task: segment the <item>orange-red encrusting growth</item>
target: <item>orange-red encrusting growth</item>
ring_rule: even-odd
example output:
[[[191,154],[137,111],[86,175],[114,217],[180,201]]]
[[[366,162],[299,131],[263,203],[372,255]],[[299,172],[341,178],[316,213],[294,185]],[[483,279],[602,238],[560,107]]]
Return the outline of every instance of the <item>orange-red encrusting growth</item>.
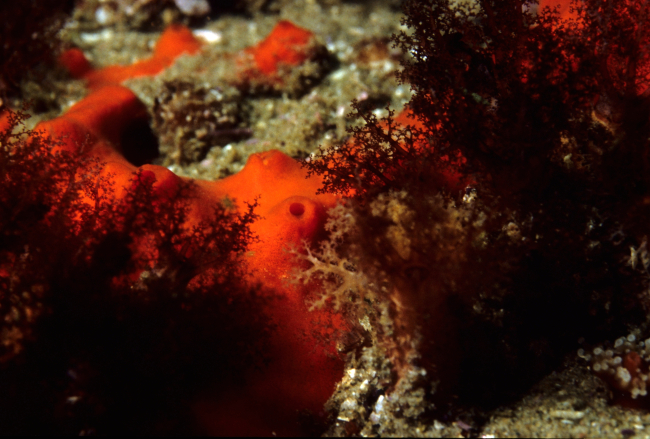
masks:
[[[89,142],[90,146],[88,153],[105,163],[103,174],[114,173],[116,194],[119,200],[124,194],[124,190],[136,168],[123,158],[120,151],[121,135],[129,123],[148,118],[146,108],[128,88],[115,85],[101,87],[74,105],[64,114],[52,120],[39,123],[35,129],[43,131],[53,138],[61,138],[63,142],[61,147],[69,151],[73,151]],[[161,172],[167,169],[159,167]]]
[[[119,84],[128,79],[146,76],[153,76],[159,74],[166,68],[172,65],[177,58],[184,54],[194,55],[201,50],[201,43],[195,38],[190,29],[181,25],[176,24],[168,26],[156,44],[152,56],[146,59],[138,61],[130,65],[113,65],[98,69],[93,69],[81,51],[75,48],[67,50],[59,57],[59,61],[70,73],[73,77],[87,80],[89,89],[96,89],[102,86],[112,84]]]
[[[132,78],[157,75],[172,64],[182,54],[195,54],[201,50],[201,44],[187,27],[175,24],[168,27],[162,34],[155,47],[151,57],[128,65],[113,65],[98,69],[93,68],[81,50],[76,48],[68,49],[59,56],[59,62],[74,78],[86,80],[89,88],[94,89],[111,84],[120,84],[126,80]],[[270,80],[275,83],[279,82],[278,74],[281,66],[295,67],[308,60],[313,53],[314,34],[308,30],[301,28],[286,20],[281,20],[264,40],[234,55],[235,71],[235,82],[244,82],[258,80],[264,82]]]
[[[4,109],[0,109],[0,132],[1,132],[7,129],[11,126],[9,122],[9,117],[8,119],[9,114],[6,110],[5,112]]]
[[[251,370],[244,385],[235,385],[230,389],[225,389],[217,396],[197,404],[197,415],[207,434],[245,434],[268,435],[274,431],[280,434],[299,434],[298,411],[308,410],[318,416],[341,376],[343,364],[336,354],[331,334],[343,325],[342,318],[325,311],[309,312],[305,303],[306,286],[287,283],[296,266],[295,257],[286,251],[289,245],[298,246],[321,238],[327,210],[335,205],[339,197],[331,195],[314,195],[321,184],[321,178],[306,179],[306,173],[295,160],[278,151],[269,151],[252,155],[241,172],[219,181],[195,181],[195,194],[190,203],[188,227],[210,218],[213,213],[211,206],[227,197],[239,208],[258,200],[257,213],[262,217],[252,225],[252,231],[259,236],[259,242],[253,244],[244,259],[250,284],[261,284],[270,301],[265,311],[277,327],[267,347],[269,362],[264,370]],[[63,137],[63,148],[72,151],[82,146],[86,155],[100,159],[105,165],[102,175],[111,177],[115,187],[116,202],[120,202],[132,187],[133,173],[139,169],[127,161],[121,153],[121,137],[129,123],[147,118],[145,107],[129,89],[116,85],[107,85],[91,93],[58,118],[38,124],[36,128],[54,137]],[[153,165],[140,166],[140,178],[156,179],[154,189],[161,195],[174,193],[183,180],[164,167]]]
[[[314,34],[306,29],[301,28],[286,20],[279,21],[269,35],[263,40],[256,45],[244,50],[244,53],[252,55],[257,70],[267,76],[272,76],[278,72],[278,67],[282,65],[296,66],[304,62],[309,56],[309,45],[312,41]]]
[[[322,183],[322,178],[308,178],[299,163],[279,151],[269,151],[252,155],[241,172],[219,181],[194,181],[194,197],[191,202],[186,226],[192,227],[213,217],[212,205],[225,199],[241,211],[257,200],[256,214],[261,217],[251,225],[251,230],[260,240],[252,243],[244,259],[249,284],[261,285],[269,303],[265,312],[277,327],[265,350],[269,358],[268,366],[262,371],[249,371],[245,385],[237,384],[197,403],[195,408],[199,422],[206,433],[240,435],[300,434],[298,414],[306,410],[318,417],[342,374],[343,364],[335,351],[333,333],[345,326],[342,317],[326,311],[309,312],[305,302],[308,286],[287,283],[300,262],[287,250],[291,247],[301,248],[304,242],[312,244],[323,237],[327,209],[332,208],[340,197],[332,195],[315,195]],[[192,54],[200,51],[200,45],[187,28],[174,24],[162,34],[151,57],[127,66],[112,66],[94,70],[80,50],[71,48],[60,57],[60,62],[74,77],[87,80],[91,93],[61,116],[37,126],[54,137],[64,136],[64,148],[74,150],[85,143],[88,155],[100,159],[105,165],[101,176],[112,176],[117,203],[132,189],[134,172],[140,171],[140,179],[155,179],[154,188],[158,194],[174,194],[184,180],[162,166],[145,165],[138,168],[125,159],[121,150],[121,138],[128,124],[147,119],[146,109],[131,91],[119,84],[129,78],[159,74],[183,53]],[[279,81],[278,74],[282,66],[298,66],[310,57],[314,33],[281,20],[264,40],[234,56],[236,81]]]
[[[59,56],[58,61],[69,73],[74,79],[81,79],[94,69],[84,54],[83,51],[77,48],[72,48],[65,51]]]

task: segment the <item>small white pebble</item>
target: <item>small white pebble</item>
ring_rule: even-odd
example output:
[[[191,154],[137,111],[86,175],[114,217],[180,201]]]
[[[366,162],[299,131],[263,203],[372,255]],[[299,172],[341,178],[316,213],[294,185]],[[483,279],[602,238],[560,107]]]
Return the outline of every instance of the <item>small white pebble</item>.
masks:
[[[102,40],[108,40],[112,38],[114,33],[111,29],[104,29],[103,31],[96,33],[81,33],[80,36],[83,42],[88,43],[94,43],[98,42]]]
[[[175,0],[174,2],[181,12],[186,15],[195,16],[201,16],[209,14],[211,10],[209,3],[205,0]]]
[[[356,401],[354,399],[348,398],[341,404],[340,410],[356,409],[357,405]]]
[[[395,65],[389,60],[387,60],[383,62],[382,67],[383,72],[386,73],[392,72],[395,68]]]
[[[375,405],[374,411],[375,413],[379,413],[384,410],[383,409],[384,396],[382,395],[380,395]]]
[[[626,368],[622,367],[619,366],[616,370],[616,375],[617,377],[623,385],[627,385],[631,380],[631,376],[629,372]]]
[[[394,93],[395,97],[400,98],[404,96],[407,93],[404,86],[400,85],[395,88]]]
[[[369,382],[367,379],[363,381],[360,386],[360,390],[365,391],[368,386]]]
[[[334,80],[340,80],[344,78],[346,74],[345,70],[341,69],[339,69],[339,70],[333,73],[330,77]]]
[[[565,410],[554,410],[550,412],[550,416],[555,418],[572,419],[580,419],[584,417],[585,413],[581,411]]]
[[[210,44],[216,44],[222,42],[223,38],[223,34],[220,32],[216,32],[211,30],[205,29],[199,29],[192,31],[193,35],[205,41]]]
[[[113,15],[109,9],[105,7],[101,6],[96,9],[95,14],[95,19],[99,24],[104,25],[108,24],[111,20],[112,22]]]

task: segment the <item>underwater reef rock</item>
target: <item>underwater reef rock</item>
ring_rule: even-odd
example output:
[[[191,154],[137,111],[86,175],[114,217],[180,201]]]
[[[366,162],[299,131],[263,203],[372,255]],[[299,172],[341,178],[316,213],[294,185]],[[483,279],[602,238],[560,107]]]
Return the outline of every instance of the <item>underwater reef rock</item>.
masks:
[[[24,111],[2,112],[4,189],[0,198],[0,302],[1,422],[10,432],[278,434],[479,436],[485,434],[588,436],[609,433],[627,436],[650,425],[646,395],[650,267],[646,246],[650,209],[648,13],[642,1],[482,1],[406,0],[401,28],[394,2],[286,1],[234,5],[258,12],[253,18],[235,15],[182,17],[172,1],[165,2],[148,29],[168,27],[161,36],[132,31],[137,22],[112,23],[108,13],[73,21],[60,32],[71,48],[59,58],[69,74],[55,69],[48,86],[27,78],[17,91],[40,99],[37,130],[23,129]]]

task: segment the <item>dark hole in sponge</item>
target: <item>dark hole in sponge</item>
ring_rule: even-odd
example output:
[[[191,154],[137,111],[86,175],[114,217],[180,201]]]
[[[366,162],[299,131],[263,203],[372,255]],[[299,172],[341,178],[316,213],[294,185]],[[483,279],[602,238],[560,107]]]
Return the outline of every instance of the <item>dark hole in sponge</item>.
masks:
[[[157,137],[154,134],[147,120],[141,119],[135,119],[128,124],[121,137],[121,148],[123,156],[132,164],[139,167],[145,164],[150,164],[153,160],[159,156],[159,145]]]
[[[292,215],[299,216],[303,214],[305,210],[304,204],[296,202],[290,205],[289,210]]]

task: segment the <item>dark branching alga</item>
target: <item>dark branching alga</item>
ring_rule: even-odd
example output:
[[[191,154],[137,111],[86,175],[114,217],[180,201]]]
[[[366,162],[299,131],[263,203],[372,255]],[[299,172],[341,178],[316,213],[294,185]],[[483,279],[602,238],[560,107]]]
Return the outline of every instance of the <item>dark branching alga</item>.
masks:
[[[242,281],[243,273],[238,259],[253,238],[249,226],[256,217],[250,209],[240,215],[215,204],[213,221],[201,223],[190,229],[185,225],[193,187],[185,184],[174,196],[155,190],[153,178],[142,171],[134,173],[125,197],[116,202],[112,178],[101,175],[102,164],[77,153],[56,150],[60,143],[40,133],[24,129],[25,113],[8,111],[8,127],[0,131],[0,395],[0,423],[4,434],[81,434],[127,431],[143,435],[195,431],[191,404],[208,385],[217,386],[241,378],[242,371],[263,361],[260,347],[270,326],[261,315],[262,299]]]
[[[325,176],[324,192],[355,193],[339,222],[331,225],[336,240],[314,253],[332,265],[344,257],[349,271],[364,282],[343,292],[337,288],[346,277],[322,264],[319,273],[337,303],[347,294],[351,319],[373,323],[374,348],[386,351],[394,372],[392,382],[376,385],[383,390],[359,404],[358,421],[371,431],[389,433],[377,418],[378,394],[396,392],[412,371],[425,370],[428,377],[423,384],[423,414],[469,405],[487,408],[516,396],[577,349],[581,336],[588,342],[617,337],[625,328],[646,322],[648,267],[629,266],[630,247],[639,248],[648,232],[650,175],[650,11],[643,1],[576,1],[577,19],[569,23],[547,8],[534,14],[535,2],[518,0],[462,2],[406,0],[403,5],[407,30],[393,37],[394,43],[409,55],[398,77],[415,91],[407,109],[416,122],[401,127],[393,113],[381,120],[354,105],[360,126],[351,129],[351,142],[322,150],[315,159],[304,163],[310,172]],[[447,182],[452,170],[469,186],[460,192]]]

